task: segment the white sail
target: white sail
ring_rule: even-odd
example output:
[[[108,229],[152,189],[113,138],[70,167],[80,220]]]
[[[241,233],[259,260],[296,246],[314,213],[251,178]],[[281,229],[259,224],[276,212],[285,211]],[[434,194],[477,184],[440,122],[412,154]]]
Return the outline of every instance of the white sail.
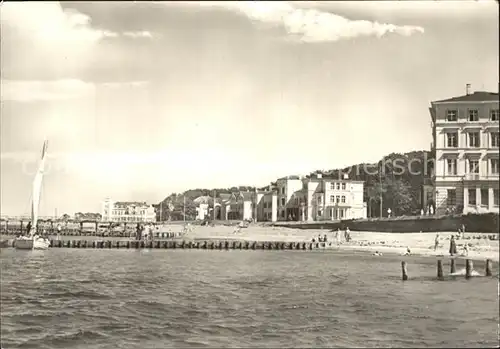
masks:
[[[31,219],[32,228],[32,232],[35,233],[37,225],[38,217],[39,206],[41,194],[41,190],[44,171],[46,154],[48,143],[45,139],[43,146],[40,163],[33,183],[32,194]]]
[[[41,158],[38,169],[33,182],[31,210],[31,229],[27,236],[20,236],[14,240],[14,247],[17,249],[23,249],[27,250],[40,249],[44,250],[50,248],[50,243],[49,239],[38,235],[36,231],[41,192],[42,183],[44,171],[46,152],[48,143],[45,139],[42,151]]]

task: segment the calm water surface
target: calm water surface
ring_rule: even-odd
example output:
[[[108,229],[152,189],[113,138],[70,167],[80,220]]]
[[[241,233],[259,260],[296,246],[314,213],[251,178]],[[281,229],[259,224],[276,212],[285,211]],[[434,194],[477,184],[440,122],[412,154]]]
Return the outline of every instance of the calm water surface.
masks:
[[[498,278],[477,278],[467,281],[462,278],[441,282],[435,281],[435,260],[415,257],[408,260],[409,273],[414,279],[404,283],[400,281],[400,257],[343,254],[338,252],[306,251],[106,250],[53,249],[46,251],[19,251],[3,248],[1,256],[1,335],[3,348],[135,348],[206,347],[498,347],[499,306],[498,301]],[[482,263],[476,263],[478,271],[482,271]]]

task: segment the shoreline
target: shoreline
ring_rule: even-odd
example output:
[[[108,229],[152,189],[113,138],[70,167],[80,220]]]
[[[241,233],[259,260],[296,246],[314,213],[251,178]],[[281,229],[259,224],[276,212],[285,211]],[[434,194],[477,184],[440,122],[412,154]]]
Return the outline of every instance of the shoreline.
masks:
[[[378,253],[404,257],[408,246],[411,252],[410,256],[433,257],[437,259],[470,259],[476,261],[482,261],[489,259],[498,264],[500,258],[499,241],[486,239],[483,233],[465,233],[465,238],[456,239],[456,245],[459,253],[453,257],[449,256],[448,250],[450,235],[456,235],[456,232],[451,232],[435,234],[423,233],[405,233],[393,232],[389,233],[375,232],[362,232],[350,231],[351,242],[342,241],[338,244],[334,232],[328,230],[316,229],[307,230],[254,225],[238,230],[233,226],[215,225],[217,226],[191,226],[191,230],[175,238],[163,239],[154,238],[157,240],[216,240],[270,242],[304,242],[311,243],[313,238],[318,242],[318,236],[327,236],[326,247],[315,248],[315,250],[336,250],[346,252],[350,251],[371,254]],[[165,225],[161,227],[160,232],[173,232],[180,233],[182,229],[177,225]],[[135,240],[126,237],[122,238],[91,237],[91,240]],[[86,240],[86,237],[76,237],[64,236],[62,240]],[[465,244],[469,246],[468,256],[461,253]],[[434,251],[435,237],[438,237],[438,249]],[[10,240],[13,236],[1,236]]]

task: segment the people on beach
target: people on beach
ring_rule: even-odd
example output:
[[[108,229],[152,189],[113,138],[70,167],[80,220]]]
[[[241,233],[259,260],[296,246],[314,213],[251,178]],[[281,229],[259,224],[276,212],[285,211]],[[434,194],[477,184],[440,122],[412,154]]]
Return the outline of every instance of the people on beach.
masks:
[[[451,235],[450,240],[450,245],[449,250],[450,256],[453,256],[457,254],[457,249],[456,245],[455,236],[453,235]]]
[[[435,239],[434,247],[434,251],[436,251],[438,247],[439,243],[439,233],[437,233]]]
[[[410,250],[409,246],[407,246],[406,253],[403,255],[410,255],[411,254],[411,250]]]
[[[464,256],[468,256],[468,252],[469,252],[468,248],[468,244],[466,242],[463,247],[463,254]]]
[[[29,221],[26,227],[26,234],[29,235],[31,231],[32,225],[31,221]]]
[[[349,242],[351,239],[349,227],[347,227],[344,234],[345,240],[347,242]]]
[[[142,227],[140,223],[137,223],[136,230],[136,240],[142,240]]]

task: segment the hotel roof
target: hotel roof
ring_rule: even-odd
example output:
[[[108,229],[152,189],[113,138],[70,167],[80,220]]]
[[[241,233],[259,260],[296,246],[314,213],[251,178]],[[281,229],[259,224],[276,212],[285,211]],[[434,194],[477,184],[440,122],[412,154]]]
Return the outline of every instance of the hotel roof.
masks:
[[[458,96],[442,100],[440,100],[432,102],[433,103],[456,102],[477,102],[498,101],[499,99],[499,94],[497,93],[482,91],[477,91],[469,95]]]

